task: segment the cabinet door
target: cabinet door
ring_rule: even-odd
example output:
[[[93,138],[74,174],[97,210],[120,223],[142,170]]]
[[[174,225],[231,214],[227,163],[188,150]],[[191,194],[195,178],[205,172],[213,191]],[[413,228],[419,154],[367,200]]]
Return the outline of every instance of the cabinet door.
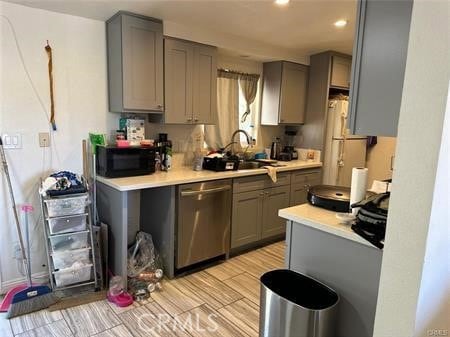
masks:
[[[305,116],[306,100],[308,81],[308,67],[303,65],[287,62],[283,62],[280,104],[279,123],[284,124],[303,124]]]
[[[352,59],[338,56],[332,56],[331,81],[330,85],[335,87],[350,88],[351,64],[351,60]]]
[[[411,16],[413,0],[397,1],[363,0],[358,2],[358,8],[353,60],[352,86],[350,92],[350,128],[353,134],[380,136],[396,136],[401,102],[408,45]]]
[[[256,191],[246,192],[235,194],[233,196],[232,221],[231,232],[231,248],[235,248],[258,241],[261,237],[261,226],[262,212],[263,190],[258,190]]]
[[[193,122],[200,124],[214,124],[217,108],[217,48],[209,46],[197,45],[194,50],[193,93]]]
[[[123,85],[123,106],[125,110],[142,110],[163,111],[163,39],[162,24],[133,16],[123,15],[122,22]]]
[[[279,217],[278,214],[278,210],[284,208],[289,207],[290,191],[290,186],[282,186],[278,187],[270,188],[264,191],[263,215],[262,224],[262,232],[261,237],[266,238],[284,233],[285,231],[286,220]]]
[[[291,188],[290,197],[290,206],[294,206],[299,205],[306,203],[307,203],[307,185],[304,183],[294,183],[296,184],[292,184]]]
[[[194,48],[192,44],[187,42],[171,39],[164,39],[165,83],[165,123],[183,124],[188,123],[192,123],[193,117],[192,112],[193,78]]]

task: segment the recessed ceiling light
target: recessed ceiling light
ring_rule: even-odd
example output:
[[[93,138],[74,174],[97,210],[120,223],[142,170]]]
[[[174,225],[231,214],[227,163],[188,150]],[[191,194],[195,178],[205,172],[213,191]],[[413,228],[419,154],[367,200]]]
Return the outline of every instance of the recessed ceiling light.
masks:
[[[340,27],[345,27],[347,25],[348,21],[346,20],[339,20],[337,21],[333,24],[337,27],[342,28]]]
[[[288,4],[290,0],[275,0],[275,4],[280,5],[286,5]]]

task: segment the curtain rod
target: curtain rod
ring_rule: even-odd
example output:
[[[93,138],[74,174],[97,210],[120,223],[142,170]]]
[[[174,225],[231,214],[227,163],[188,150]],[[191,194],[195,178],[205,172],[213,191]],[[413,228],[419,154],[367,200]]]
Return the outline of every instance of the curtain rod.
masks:
[[[246,73],[232,70],[228,69],[220,68],[219,67],[218,72],[224,72],[224,73],[236,75],[241,76],[254,76],[259,78],[261,76],[258,74]]]

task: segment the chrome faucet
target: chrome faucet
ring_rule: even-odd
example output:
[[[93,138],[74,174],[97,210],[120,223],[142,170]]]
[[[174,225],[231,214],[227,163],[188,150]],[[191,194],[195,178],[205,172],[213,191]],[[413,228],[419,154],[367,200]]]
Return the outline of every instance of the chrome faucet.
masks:
[[[241,129],[237,129],[237,130],[233,132],[231,139],[231,144],[235,143],[235,139],[234,141],[235,136],[239,133],[243,133],[246,137],[247,142],[250,147],[252,141],[250,136],[245,130]]]
[[[231,153],[234,154],[234,144],[240,143],[240,141],[235,141],[235,138],[238,133],[242,133],[245,135],[247,142],[249,146],[252,144],[252,139],[248,133],[245,130],[241,129],[236,129],[238,130],[234,131],[231,137],[231,141],[230,143],[226,145],[224,149],[229,148],[227,147],[231,146]]]

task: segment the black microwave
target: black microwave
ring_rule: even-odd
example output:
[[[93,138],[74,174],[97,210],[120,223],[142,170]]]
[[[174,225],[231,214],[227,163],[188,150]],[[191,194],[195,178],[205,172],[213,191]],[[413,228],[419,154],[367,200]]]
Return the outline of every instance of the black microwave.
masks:
[[[152,147],[128,147],[102,146],[98,146],[97,151],[96,166],[97,174],[105,177],[112,178],[134,176],[145,175],[150,174],[155,172],[155,157],[156,149]]]

